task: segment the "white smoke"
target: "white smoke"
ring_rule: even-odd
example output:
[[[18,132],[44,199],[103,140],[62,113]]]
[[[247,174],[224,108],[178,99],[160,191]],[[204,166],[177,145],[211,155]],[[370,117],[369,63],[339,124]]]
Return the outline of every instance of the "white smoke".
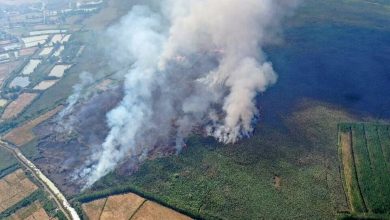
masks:
[[[296,6],[296,0],[167,0],[160,3],[161,12],[152,12],[147,6],[135,6],[130,13],[108,31],[115,45],[115,53],[119,62],[131,62],[131,67],[126,76],[124,85],[125,95],[120,104],[106,116],[110,131],[101,149],[93,158],[98,158],[93,166],[82,172],[87,178],[86,188],[112,170],[124,159],[130,159],[138,162],[144,160],[149,152],[158,145],[170,145],[172,140],[176,140],[177,151],[181,148],[185,139],[196,126],[204,126],[209,134],[224,143],[233,143],[243,137],[248,136],[253,132],[252,121],[258,114],[255,99],[258,92],[263,92],[277,80],[277,76],[261,49],[265,45],[275,40],[279,36],[281,20]]]
[[[61,133],[65,133],[65,132],[69,133],[72,129],[73,123],[74,125],[75,120],[71,115],[75,106],[80,99],[82,99],[83,95],[83,94],[87,88],[95,82],[95,80],[92,74],[88,72],[82,72],[79,77],[80,78],[80,82],[73,86],[73,91],[72,95],[68,97],[66,107],[60,111],[56,118],[55,119],[57,123],[56,131]]]

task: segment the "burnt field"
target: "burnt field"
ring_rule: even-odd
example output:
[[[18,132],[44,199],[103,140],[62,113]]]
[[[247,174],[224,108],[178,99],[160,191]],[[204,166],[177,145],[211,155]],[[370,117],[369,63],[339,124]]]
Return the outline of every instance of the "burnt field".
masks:
[[[101,145],[108,132],[105,120],[105,114],[115,106],[121,100],[121,91],[118,89],[95,95],[87,101],[78,103],[74,109],[74,113],[65,117],[62,121],[58,121],[56,117],[34,128],[34,132],[36,136],[36,145],[38,149],[40,157],[35,160],[36,165],[56,183],[62,191],[69,195],[74,194],[79,192],[80,186],[77,179],[73,180],[74,172],[83,165],[93,152],[94,146]],[[96,106],[100,106],[98,109]]]

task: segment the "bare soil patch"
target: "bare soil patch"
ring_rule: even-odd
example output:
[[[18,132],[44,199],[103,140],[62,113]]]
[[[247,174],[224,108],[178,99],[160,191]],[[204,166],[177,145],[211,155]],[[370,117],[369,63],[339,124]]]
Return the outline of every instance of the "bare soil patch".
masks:
[[[122,220],[120,219],[126,220],[131,218],[137,210],[143,203],[145,199],[139,196],[132,193],[127,193],[129,194],[111,196],[108,198],[100,218],[100,220],[108,220],[115,219]]]
[[[34,89],[43,91],[44,90],[45,90],[51,87],[57,83],[59,81],[57,80],[46,80],[39,83],[39,84],[34,87]]]
[[[280,176],[275,175],[273,179],[274,183],[274,187],[279,190],[280,190],[281,186],[281,184],[282,180]]]
[[[0,180],[0,213],[23,199],[39,188],[28,179],[25,175],[23,170],[19,169],[14,172],[6,176]]]
[[[33,140],[35,136],[32,130],[33,128],[52,117],[54,115],[62,109],[62,106],[60,106],[26,123],[20,127],[18,127],[12,130],[4,136],[5,140],[14,144],[18,146],[20,146],[24,145]]]
[[[106,202],[107,198],[103,198],[105,199],[101,199],[93,201],[88,203],[82,204],[82,209],[86,215],[88,219],[94,220],[95,219],[100,219],[104,206]]]
[[[13,118],[20,114],[24,109],[26,107],[36,98],[37,94],[33,93],[23,93],[14,101],[8,105],[4,112],[1,118],[5,120]]]
[[[165,219],[174,220],[190,220],[191,218],[175,211],[173,210],[160,205],[154,202],[148,201],[146,201],[137,212],[131,219],[132,220],[167,220]]]

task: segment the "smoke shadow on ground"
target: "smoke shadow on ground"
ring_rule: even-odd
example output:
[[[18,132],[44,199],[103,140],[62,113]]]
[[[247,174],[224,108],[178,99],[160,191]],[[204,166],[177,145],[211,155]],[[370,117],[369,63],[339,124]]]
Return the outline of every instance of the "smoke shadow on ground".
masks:
[[[367,116],[380,119],[390,119],[390,32],[385,30],[330,24],[318,24],[312,25],[307,25],[286,30],[285,35],[285,43],[278,46],[269,47],[265,50],[279,75],[278,83],[264,94],[258,96],[259,106],[262,110],[264,121],[277,122],[279,117],[292,111],[293,105],[303,98],[308,98],[326,102],[344,108],[348,111],[361,116]]]

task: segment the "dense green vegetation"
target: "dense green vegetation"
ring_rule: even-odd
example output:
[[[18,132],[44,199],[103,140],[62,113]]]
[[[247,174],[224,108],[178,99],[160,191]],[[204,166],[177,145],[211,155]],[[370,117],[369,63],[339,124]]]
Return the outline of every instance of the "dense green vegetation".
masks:
[[[341,177],[343,180],[345,193],[349,196],[350,208],[352,212],[357,212],[359,213],[366,212],[366,208],[361,194],[358,181],[357,174],[354,162],[353,155],[351,154],[347,155],[343,155],[342,148],[341,144],[339,142],[339,147],[340,160],[343,166],[340,170],[341,172]],[[351,137],[351,127],[346,124],[339,124],[339,139],[342,132],[350,137]],[[344,169],[349,170],[349,177],[344,173]],[[343,157],[348,158],[347,161],[343,161]],[[349,148],[352,152],[352,146],[348,145]],[[348,178],[348,182],[345,180]]]
[[[18,165],[17,161],[12,154],[8,151],[2,148],[0,148],[0,178],[8,174],[17,169]]]
[[[390,175],[389,162],[387,159],[387,153],[390,149],[389,140],[390,134],[388,125],[365,123],[356,123],[352,124],[342,124],[340,131],[343,132],[348,132],[349,128],[352,135],[353,156],[355,159],[355,164],[351,165],[356,168],[357,173],[357,177],[353,177],[358,180],[358,185],[364,198],[364,202],[368,210],[368,215],[382,214],[389,215],[390,213],[390,185],[388,184],[390,181]],[[351,201],[356,200],[356,198],[349,198]],[[363,210],[360,210],[362,214],[366,215]],[[359,215],[359,213],[355,213],[354,214]]]
[[[128,191],[135,192],[145,197],[159,202],[194,217],[209,219],[221,218],[234,219],[291,219],[310,218],[333,219],[337,214],[337,210],[345,208],[342,184],[339,177],[337,151],[337,123],[349,119],[343,113],[323,107],[306,109],[295,114],[285,121],[281,127],[269,127],[265,125],[259,125],[255,136],[238,144],[225,146],[217,143],[211,139],[194,136],[188,142],[188,146],[179,155],[147,161],[132,176],[126,177],[115,172],[108,175],[94,185],[92,189],[76,199],[81,202],[85,202],[112,194],[120,193]],[[275,176],[281,178],[280,186],[276,185]]]

